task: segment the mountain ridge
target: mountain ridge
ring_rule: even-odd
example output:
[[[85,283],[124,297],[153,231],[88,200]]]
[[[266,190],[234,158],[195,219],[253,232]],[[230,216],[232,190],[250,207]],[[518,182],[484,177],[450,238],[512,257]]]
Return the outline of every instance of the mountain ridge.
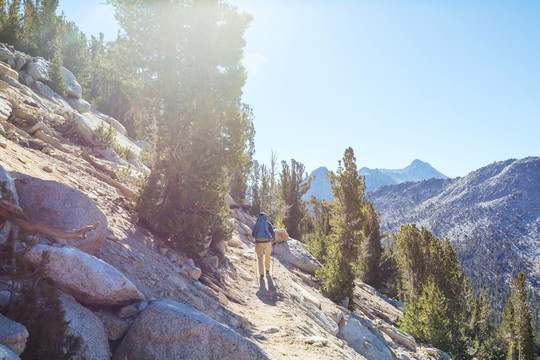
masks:
[[[365,196],[381,214],[381,227],[382,231],[399,232],[400,225],[412,223],[425,227],[440,239],[447,238],[456,245],[461,262],[473,264],[483,263],[489,274],[483,274],[484,277],[502,272],[506,278],[510,277],[513,271],[528,270],[530,282],[539,290],[540,273],[536,264],[540,259],[540,247],[538,243],[540,236],[540,157],[529,157],[521,159],[511,159],[487,165],[463,177],[452,179],[434,179],[383,186]]]
[[[445,179],[448,177],[432,167],[429,163],[416,159],[409,165],[402,169],[390,169],[378,168],[372,169],[365,167],[360,168],[358,171],[359,174],[365,176],[366,184],[366,192],[370,192],[384,185],[388,185],[397,184],[410,181],[419,181],[432,178]],[[309,176],[314,178],[309,191],[304,195],[303,200],[308,200],[313,196],[321,200],[332,201],[333,197],[328,176],[329,171],[327,167],[320,167],[312,171]]]

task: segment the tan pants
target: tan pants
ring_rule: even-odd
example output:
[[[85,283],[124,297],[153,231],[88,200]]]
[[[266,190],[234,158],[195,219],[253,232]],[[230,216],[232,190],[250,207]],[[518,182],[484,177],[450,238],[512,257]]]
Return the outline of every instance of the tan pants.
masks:
[[[264,275],[263,262],[263,255],[264,257],[264,267],[268,272],[270,269],[270,264],[271,258],[272,246],[270,241],[266,242],[256,243],[256,247],[255,249],[258,259],[258,263],[259,275]],[[256,240],[263,241],[267,239],[258,239]]]

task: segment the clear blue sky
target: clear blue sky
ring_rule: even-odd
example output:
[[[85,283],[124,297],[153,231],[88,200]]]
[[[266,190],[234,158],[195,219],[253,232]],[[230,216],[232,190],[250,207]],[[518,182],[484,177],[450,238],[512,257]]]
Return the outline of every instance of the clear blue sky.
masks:
[[[418,1],[272,0],[229,0],[255,18],[246,33],[245,64],[249,74],[243,98],[254,109],[257,159],[268,164],[272,148],[280,160],[293,158],[304,163],[309,172],[322,165],[334,170],[346,147],[354,147],[359,167],[402,168],[417,158],[427,162],[449,177],[461,176],[495,161],[540,155],[540,1]],[[104,32],[109,41],[117,37],[111,7],[98,0],[80,1],[59,1],[67,19],[75,21],[87,35]]]

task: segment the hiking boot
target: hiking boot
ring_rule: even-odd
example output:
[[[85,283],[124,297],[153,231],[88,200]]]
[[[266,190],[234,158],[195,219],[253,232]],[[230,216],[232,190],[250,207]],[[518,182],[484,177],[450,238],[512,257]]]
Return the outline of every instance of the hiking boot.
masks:
[[[269,270],[266,270],[266,276],[269,277],[270,277],[270,273]]]
[[[264,280],[264,275],[260,275],[260,280]]]

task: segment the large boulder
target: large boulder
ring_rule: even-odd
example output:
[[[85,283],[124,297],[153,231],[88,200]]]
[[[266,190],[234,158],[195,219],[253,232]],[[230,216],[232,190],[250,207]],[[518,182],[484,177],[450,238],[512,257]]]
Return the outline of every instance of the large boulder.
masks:
[[[18,73],[14,70],[9,67],[9,66],[2,62],[0,62],[0,74],[6,75],[6,76],[15,80],[18,80]]]
[[[381,321],[376,321],[372,323],[375,327],[383,332],[391,338],[400,344],[406,347],[413,352],[416,352],[417,348],[417,343],[413,336],[406,333],[401,330],[397,329],[390,325]]]
[[[33,84],[33,88],[35,89],[37,93],[47,98],[52,102],[55,104],[65,107],[70,108],[70,105],[64,99],[64,98],[52,90],[49,86],[44,83],[40,81],[36,80]]]
[[[311,303],[306,302],[302,305],[308,310],[307,315],[319,325],[323,329],[327,332],[334,336],[338,335],[339,329],[338,324],[329,316],[324,312]]]
[[[0,95],[0,122],[5,121],[9,118],[10,115],[12,110],[11,103]]]
[[[89,121],[87,118],[76,112],[72,111],[68,113],[68,118],[75,130],[79,138],[79,141],[86,145],[94,146],[99,144],[96,135],[94,131],[100,124],[97,120],[94,122]]]
[[[69,70],[64,67],[62,67],[62,72],[65,82],[67,95],[74,98],[81,98],[82,94],[82,89],[81,85],[77,82],[76,78]]]
[[[92,111],[81,114],[70,113],[71,119],[76,127],[78,133],[86,142],[95,143],[95,138],[94,131],[101,126],[105,125],[110,126],[116,126],[114,122],[106,121],[102,119],[106,119],[111,118],[98,112]],[[129,149],[137,158],[140,155],[141,149],[119,131],[118,131],[115,139],[120,147]]]
[[[0,345],[0,359],[5,360],[20,360],[20,357],[7,347]]]
[[[13,180],[7,171],[6,172],[0,164],[0,199],[9,200],[13,201],[15,204],[19,204],[16,187]],[[3,228],[0,229],[0,244],[5,243],[11,229],[11,222],[6,222]]]
[[[50,80],[48,73],[49,71],[50,63],[43,58],[37,57],[32,60],[31,62],[27,63],[26,69],[27,73],[33,77],[37,81],[45,82],[49,82]]]
[[[218,323],[204,314],[186,305],[169,300],[162,300],[151,303],[139,316],[135,321],[114,354],[113,359],[121,360],[128,359],[132,360],[175,359],[219,359],[223,360],[232,359],[270,359],[269,355],[254,343],[242,337],[232,330]]]
[[[8,348],[16,354],[19,355],[24,351],[29,334],[25,326],[14,321],[0,314],[0,344]]]
[[[292,239],[290,241],[275,244],[274,249],[274,256],[280,260],[290,264],[310,274],[314,274],[316,269],[320,267],[321,265],[306,249],[302,243],[296,240]]]
[[[67,103],[75,110],[80,113],[82,113],[89,112],[91,109],[91,105],[86,101],[82,99],[78,98],[77,98],[70,97],[66,98]]]
[[[26,64],[27,60],[25,55],[19,54],[16,59],[15,62],[16,65],[15,68],[16,71],[20,71],[24,66]]]
[[[353,313],[348,314],[342,320],[338,337],[346,341],[350,347],[363,356],[369,359],[397,359],[392,351],[386,344],[384,337],[380,331],[375,329],[371,330],[363,323],[361,318]]]
[[[60,289],[75,297],[78,302],[92,306],[117,306],[137,302],[143,300],[144,296],[129,279],[114,267],[93,256],[71,247],[54,247],[46,245],[37,245],[26,253],[25,258],[31,265],[36,266],[41,262],[43,252],[48,251],[50,258],[47,277],[57,283]]]
[[[79,191],[57,182],[43,180],[19,173],[10,174],[15,178],[15,185],[18,193],[20,205],[31,219],[57,227],[67,231],[76,230],[98,223],[96,229],[86,234],[86,239],[74,240],[67,240],[67,245],[76,247],[87,253],[92,254],[99,249],[107,234],[108,221],[105,216],[94,203]],[[51,237],[40,233],[39,238],[45,240]]]
[[[102,113],[97,110],[93,109],[92,108],[91,112],[100,119],[107,123],[109,125],[116,129],[119,133],[125,136],[128,136],[127,131],[123,125],[118,121],[112,117]],[[134,144],[138,147],[140,147],[141,146]]]
[[[63,308],[65,312],[65,320],[69,322],[67,334],[81,337],[82,342],[81,347],[77,353],[72,359],[77,360],[108,360],[111,356],[106,332],[102,322],[92,311],[82,306],[71,296],[67,294],[61,294],[60,299]]]
[[[5,44],[0,43],[0,61],[7,62],[8,60],[12,60],[15,58],[15,54],[8,48],[4,45]]]

